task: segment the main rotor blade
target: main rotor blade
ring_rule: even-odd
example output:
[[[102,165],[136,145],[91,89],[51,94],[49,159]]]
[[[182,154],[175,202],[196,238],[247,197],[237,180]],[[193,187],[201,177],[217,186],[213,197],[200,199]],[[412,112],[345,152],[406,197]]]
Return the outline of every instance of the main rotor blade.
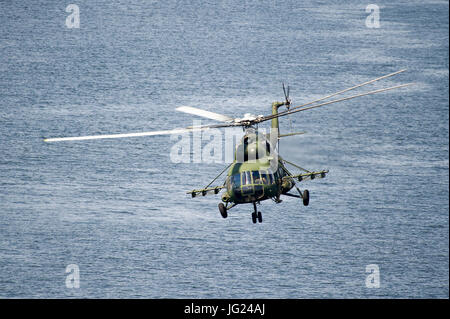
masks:
[[[293,132],[291,133],[284,134],[280,134],[279,133],[278,138],[291,136],[300,135],[306,134],[306,132]]]
[[[208,111],[193,107],[187,106],[183,106],[176,108],[176,110],[182,112],[199,116],[223,122],[230,122],[234,119],[228,116]]]
[[[44,139],[44,142],[51,142],[72,141],[76,141],[100,139],[113,139],[117,138],[138,137],[149,136],[164,135],[177,134],[196,131],[206,130],[212,127],[209,126],[202,126],[198,127],[191,127],[180,129],[167,130],[159,131],[141,132],[135,133],[113,134],[99,135],[85,136],[73,137],[51,138]]]
[[[238,121],[228,116],[195,108],[194,107],[184,106],[177,108],[178,111],[201,116],[219,121],[225,122],[227,123],[220,124],[190,127],[179,129],[147,132],[116,134],[84,136],[74,137],[50,138],[44,139],[45,142],[74,141],[101,139],[106,139],[147,136],[164,135],[190,132],[198,130],[206,130],[212,128],[234,127],[243,126],[248,126],[259,123],[279,117],[306,110],[363,96],[382,92],[398,88],[405,87],[414,83],[404,84],[368,92],[348,97],[319,104],[308,107],[304,107],[331,97],[357,88],[400,73],[406,71],[405,69],[399,71],[377,78],[329,95],[325,97],[304,104],[279,113],[275,115],[271,115],[263,117],[259,117],[253,120],[240,120]],[[283,84],[283,90],[285,91],[284,82]]]
[[[381,89],[367,92],[352,96],[335,100],[330,101],[315,105],[298,109],[292,109],[289,111],[282,112],[275,115],[270,115],[265,117],[259,118],[255,120],[255,123],[258,123],[273,119],[279,117],[311,109],[331,104],[364,96],[378,93],[399,88],[408,86],[413,84],[415,83],[406,83],[408,84],[404,84],[386,88]]]
[[[408,69],[403,69],[374,79],[354,86],[337,92],[326,96],[307,103],[291,108],[291,110],[297,109],[324,100],[329,98],[355,89],[375,82],[398,74],[406,71]]]
[[[243,124],[237,123],[225,123],[223,124],[204,125],[198,126],[191,126],[186,128],[182,128],[169,130],[156,131],[144,132],[131,133],[117,134],[93,135],[89,136],[69,137],[53,138],[48,138],[44,139],[44,142],[50,142],[73,141],[79,141],[101,139],[111,139],[118,138],[137,137],[150,136],[163,135],[178,134],[197,131],[202,131],[214,128],[232,127],[243,126]]]
[[[193,131],[194,129],[187,128],[185,129],[179,129],[159,131],[145,132],[134,133],[116,134],[98,135],[86,136],[72,137],[50,138],[44,139],[44,142],[49,142],[72,141],[90,140],[99,139],[111,139],[118,138],[135,137],[148,136],[163,135],[181,133]]]

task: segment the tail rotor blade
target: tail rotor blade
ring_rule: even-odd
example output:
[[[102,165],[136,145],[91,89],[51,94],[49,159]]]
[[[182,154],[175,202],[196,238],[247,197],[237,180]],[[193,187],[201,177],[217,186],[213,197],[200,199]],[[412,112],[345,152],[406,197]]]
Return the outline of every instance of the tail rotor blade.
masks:
[[[286,87],[284,83],[285,82],[282,82],[282,86],[285,99],[285,105],[289,111],[291,101],[289,97],[290,87],[289,84],[286,89]]]
[[[287,101],[288,98],[284,82],[282,82],[282,87],[285,99]]]

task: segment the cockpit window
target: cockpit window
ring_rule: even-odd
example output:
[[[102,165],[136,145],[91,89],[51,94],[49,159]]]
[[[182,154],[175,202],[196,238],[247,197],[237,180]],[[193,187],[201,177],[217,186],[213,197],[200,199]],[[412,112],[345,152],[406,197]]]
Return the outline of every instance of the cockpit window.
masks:
[[[275,183],[275,178],[274,174],[270,168],[267,172],[267,174],[269,177],[269,184],[271,184]]]
[[[246,185],[259,184],[270,185],[276,182],[275,181],[274,174],[270,171],[264,170],[259,171],[247,171],[240,174],[236,174],[230,177],[229,181],[232,186],[239,188]]]
[[[252,171],[252,173],[254,184],[261,184],[262,182],[260,176],[259,171]]]
[[[251,176],[251,172],[245,172],[246,176],[246,181],[247,183],[245,184],[252,184]]]
[[[249,171],[241,173],[242,177],[242,185],[245,185],[252,184],[251,176],[251,172],[247,172]]]
[[[266,171],[261,171],[260,174],[262,183],[266,185],[269,184],[270,184],[269,177],[269,176]]]

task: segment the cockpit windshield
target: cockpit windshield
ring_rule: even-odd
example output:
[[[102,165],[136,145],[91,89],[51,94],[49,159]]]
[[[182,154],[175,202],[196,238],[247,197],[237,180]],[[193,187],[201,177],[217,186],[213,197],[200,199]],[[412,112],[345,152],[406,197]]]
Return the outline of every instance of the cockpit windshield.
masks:
[[[261,178],[261,180],[263,184],[270,184],[272,183],[269,178],[269,174],[267,174],[267,172],[262,171],[260,172]]]
[[[273,184],[275,181],[273,173],[270,171],[263,170],[259,171],[246,171],[239,174],[236,174],[230,177],[231,184],[235,187],[240,187],[246,185],[255,185],[253,184],[261,185],[259,184],[268,185]]]
[[[252,171],[253,181],[254,184],[262,184],[262,182],[260,176],[259,171]]]

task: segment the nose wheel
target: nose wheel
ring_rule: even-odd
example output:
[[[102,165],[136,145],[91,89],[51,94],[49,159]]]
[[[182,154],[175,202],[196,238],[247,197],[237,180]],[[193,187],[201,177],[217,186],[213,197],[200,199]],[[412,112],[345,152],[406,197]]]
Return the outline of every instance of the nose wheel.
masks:
[[[252,219],[253,223],[258,223],[256,222],[262,223],[262,216],[261,212],[258,211],[258,212],[255,213],[254,211],[252,214]]]
[[[256,222],[262,223],[262,213],[259,211],[257,211],[256,204],[255,202],[253,203],[254,207],[254,212],[252,214],[252,222],[256,224]]]

